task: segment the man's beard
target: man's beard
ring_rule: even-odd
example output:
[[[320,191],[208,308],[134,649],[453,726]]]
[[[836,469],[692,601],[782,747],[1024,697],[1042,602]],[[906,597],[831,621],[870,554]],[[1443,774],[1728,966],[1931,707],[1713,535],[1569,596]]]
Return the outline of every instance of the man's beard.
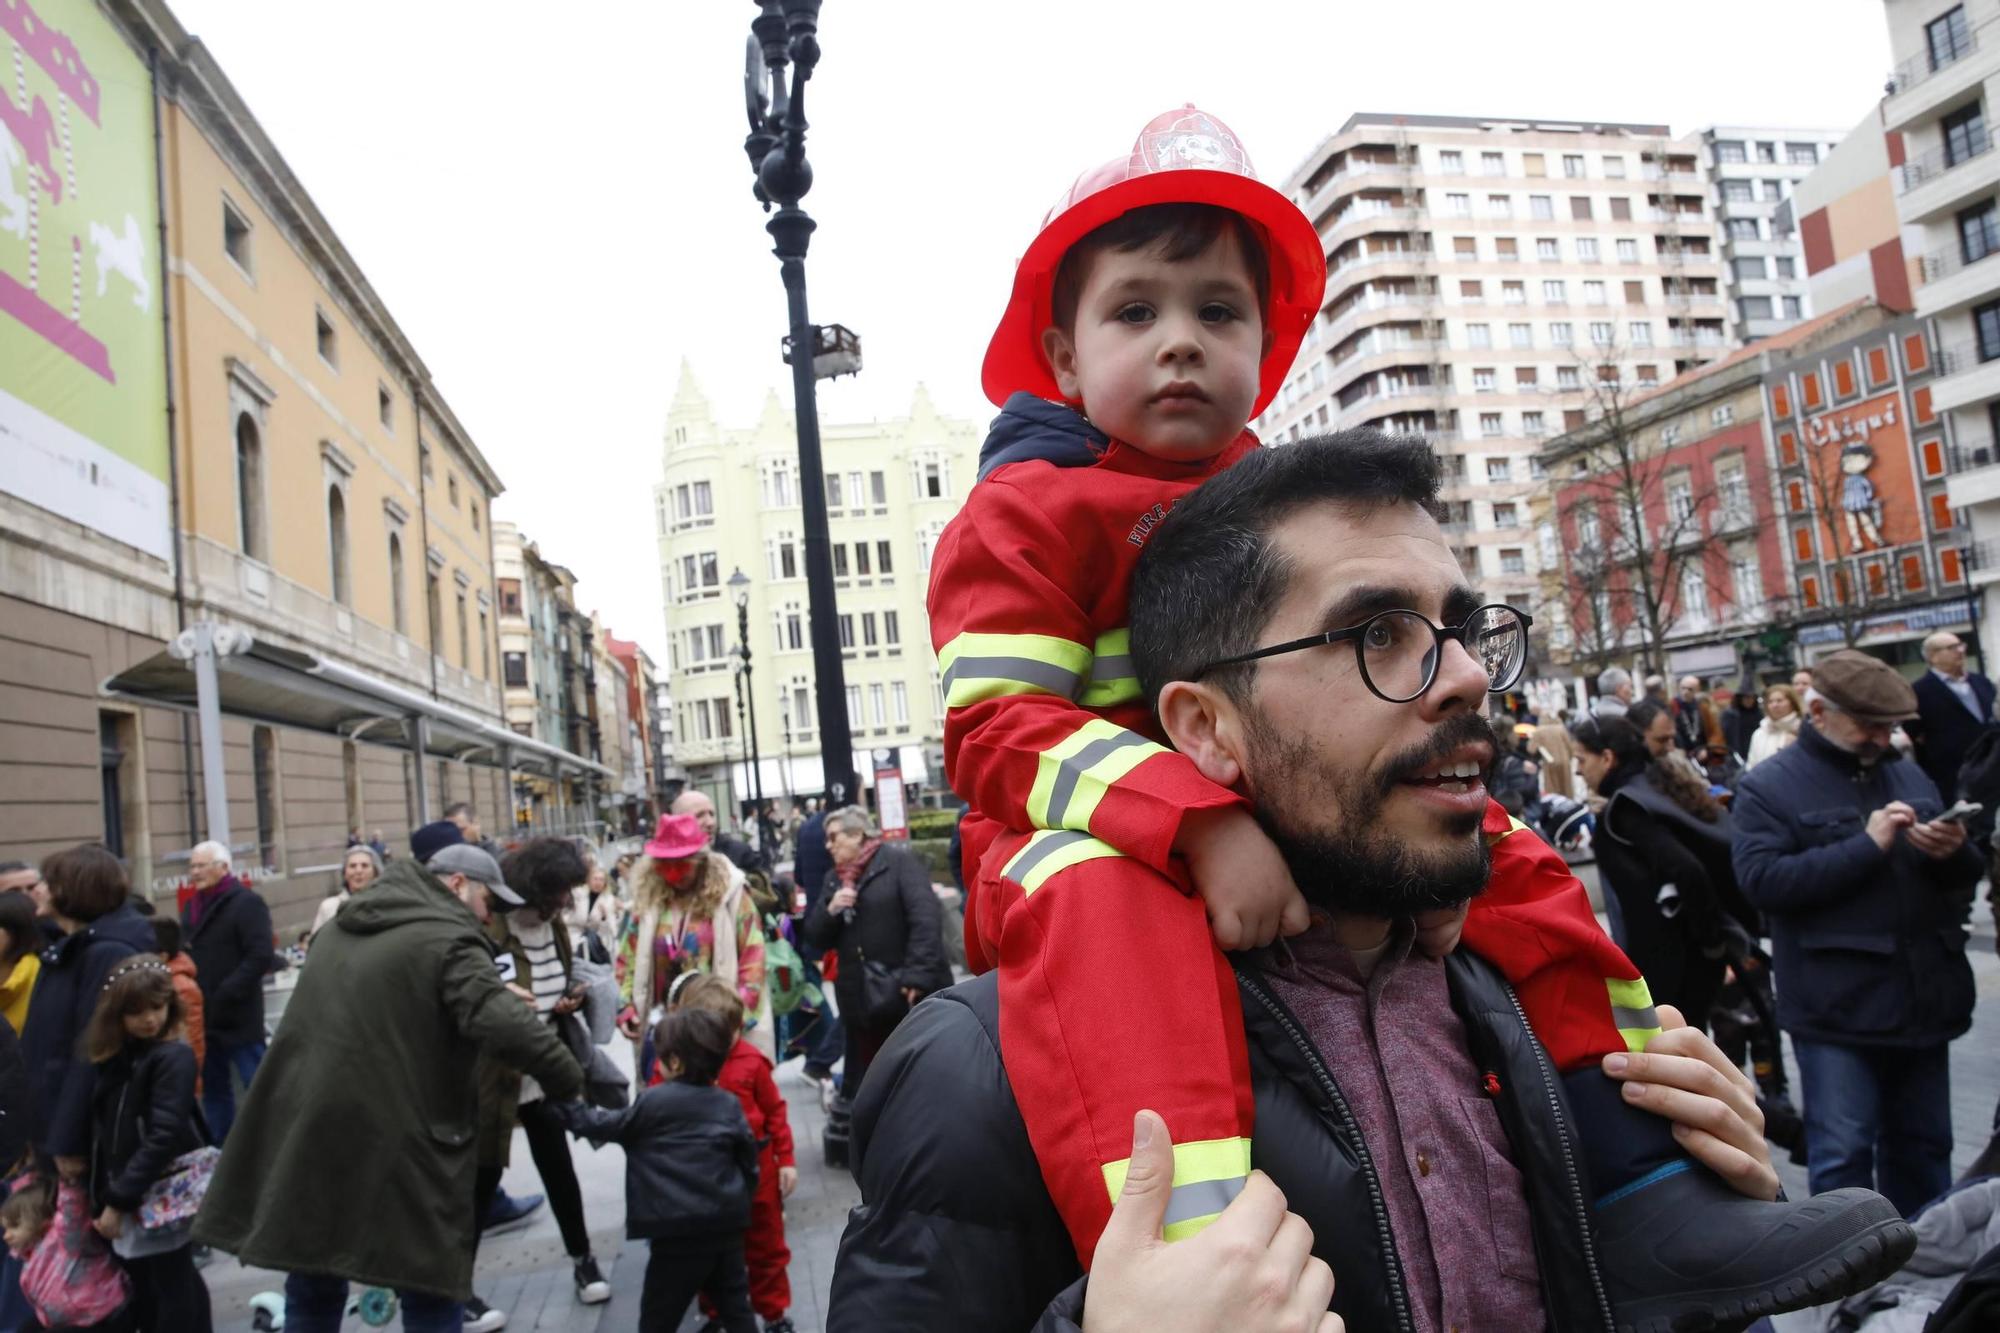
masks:
[[[1246,709],[1252,775],[1257,793],[1255,816],[1286,859],[1293,878],[1309,903],[1335,913],[1395,919],[1466,902],[1485,889],[1491,857],[1480,828],[1484,814],[1452,818],[1435,846],[1416,846],[1383,829],[1381,817],[1386,801],[1401,781],[1421,773],[1468,743],[1484,742],[1500,753],[1493,730],[1481,715],[1461,713],[1438,727],[1426,742],[1394,758],[1376,772],[1345,773],[1301,738],[1282,738],[1260,712]]]

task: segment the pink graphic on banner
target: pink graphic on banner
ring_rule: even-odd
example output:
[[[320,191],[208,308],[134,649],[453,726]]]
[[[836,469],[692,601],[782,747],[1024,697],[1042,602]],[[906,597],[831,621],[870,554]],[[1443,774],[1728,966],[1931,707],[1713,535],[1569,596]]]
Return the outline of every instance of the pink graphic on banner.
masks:
[[[28,0],[0,0],[0,30],[8,33],[95,125],[100,123],[100,86],[85,66],[72,40],[61,31],[51,28],[35,12]]]
[[[117,383],[105,344],[84,330],[80,323],[69,319],[6,272],[0,270],[0,310],[14,317],[54,346],[109,383]]]
[[[0,126],[22,147],[31,168],[31,183],[38,183],[54,202],[60,202],[63,194],[62,178],[55,168],[54,157],[57,141],[54,120],[45,101],[37,95],[30,109],[17,108],[10,98],[0,94]]]

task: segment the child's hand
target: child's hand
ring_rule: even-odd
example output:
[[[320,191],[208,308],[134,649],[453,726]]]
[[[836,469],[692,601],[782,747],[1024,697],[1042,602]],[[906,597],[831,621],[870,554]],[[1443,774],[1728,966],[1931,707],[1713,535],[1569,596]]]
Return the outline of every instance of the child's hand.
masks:
[[[634,1008],[628,1006],[617,1016],[616,1026],[620,1033],[630,1040],[638,1041],[642,1034],[643,1028],[639,1015]]]
[[[106,1206],[94,1223],[94,1227],[105,1239],[117,1239],[122,1232],[124,1215],[114,1208]]]
[[[778,1185],[781,1198],[789,1198],[796,1188],[798,1181],[798,1169],[794,1166],[780,1166],[778,1172]]]
[[[1459,941],[1469,908],[1469,902],[1450,908],[1444,908],[1418,914],[1415,919],[1416,934],[1414,943],[1421,952],[1433,958],[1443,958],[1455,949]]]
[[[1186,860],[1197,892],[1202,896],[1217,944],[1226,951],[1266,946],[1280,935],[1299,935],[1310,924],[1306,905],[1279,850],[1247,811],[1235,806],[1190,814],[1184,819],[1175,848]]]

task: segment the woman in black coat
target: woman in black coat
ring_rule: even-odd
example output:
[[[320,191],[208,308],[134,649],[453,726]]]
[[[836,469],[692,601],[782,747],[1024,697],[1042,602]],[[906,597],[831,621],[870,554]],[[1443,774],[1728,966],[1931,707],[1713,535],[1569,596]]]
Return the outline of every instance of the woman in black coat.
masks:
[[[1616,894],[1622,909],[1626,952],[1645,977],[1654,1002],[1676,1005],[1692,1024],[1705,1027],[1729,960],[1732,942],[1755,917],[1737,886],[1731,860],[1731,831],[1727,813],[1684,771],[1653,760],[1638,729],[1622,718],[1590,718],[1571,727],[1583,776],[1606,803],[1597,820],[1596,853],[1606,895]]]
[[[838,966],[835,988],[847,1040],[841,1093],[850,1101],[856,1096],[869,1063],[907,1012],[924,995],[953,984],[943,945],[941,913],[927,866],[905,846],[880,839],[868,815],[858,807],[847,807],[825,816],[825,842],[833,862],[817,901],[801,924],[801,936],[814,951],[837,950]]]

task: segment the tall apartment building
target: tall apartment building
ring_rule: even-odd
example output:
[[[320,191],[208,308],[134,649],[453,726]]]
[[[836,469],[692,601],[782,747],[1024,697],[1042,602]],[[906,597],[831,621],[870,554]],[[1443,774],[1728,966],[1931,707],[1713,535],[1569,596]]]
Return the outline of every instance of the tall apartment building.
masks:
[[[1932,387],[1931,401],[1947,421],[1955,460],[1965,467],[1948,480],[1948,504],[1971,522],[1970,562],[1985,663],[2000,646],[1993,619],[2000,606],[2000,452],[1993,447],[2000,438],[2000,265],[1982,262],[2000,253],[2000,152],[1995,154],[1988,116],[2000,111],[2000,5],[1993,0],[1888,0],[1885,6],[1894,64],[1880,116],[1895,169],[1896,203],[1907,247],[1917,258],[1916,315],[1935,324],[1940,377]]]
[[[1801,181],[1826,159],[1843,137],[1839,131],[1718,126],[1699,132],[1703,160],[1722,243],[1733,342],[1746,343],[1775,334],[1813,315],[1798,238],[1784,223],[1789,216],[1781,207]]]
[[[757,424],[747,429],[721,427],[685,364],[666,424],[662,479],[654,491],[669,647],[668,666],[675,754],[693,785],[722,807],[750,796],[751,716],[766,799],[820,794],[821,778],[794,417],[770,394]],[[941,790],[943,701],[924,606],[934,545],[975,479],[981,429],[973,422],[940,416],[920,385],[907,415],[881,422],[822,423],[821,434],[848,715],[859,769],[869,749],[897,748],[906,782]],[[739,596],[747,610],[751,694],[738,718]]]
[[[1531,599],[1537,583],[1527,501],[1541,472],[1534,456],[1541,440],[1581,424],[1601,385],[1658,385],[1724,351],[1730,342],[1719,247],[1696,139],[1671,140],[1667,126],[1361,113],[1317,147],[1283,187],[1314,221],[1324,241],[1329,269],[1326,302],[1278,399],[1254,424],[1267,442],[1367,424],[1431,434],[1448,458],[1448,535],[1469,575],[1497,598]]]

